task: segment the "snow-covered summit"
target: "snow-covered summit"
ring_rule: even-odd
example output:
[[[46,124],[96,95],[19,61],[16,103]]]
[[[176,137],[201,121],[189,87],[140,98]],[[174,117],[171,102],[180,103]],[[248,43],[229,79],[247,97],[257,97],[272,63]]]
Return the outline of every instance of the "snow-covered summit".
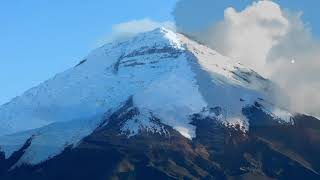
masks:
[[[26,149],[25,153],[16,165],[24,163],[36,164],[60,153],[66,146],[75,145],[84,137],[88,135],[96,128],[111,114],[116,111],[131,97],[135,105],[143,114],[123,125],[122,129],[129,133],[131,137],[138,133],[140,127],[148,128],[149,123],[148,118],[150,113],[160,119],[162,124],[168,125],[190,139],[195,137],[195,126],[191,125],[190,115],[202,112],[205,108],[221,107],[221,113],[216,120],[229,127],[239,125],[244,131],[248,130],[249,122],[241,112],[244,107],[252,105],[258,100],[267,99],[268,93],[272,87],[272,83],[262,77],[255,72],[205,46],[193,41],[182,35],[163,28],[159,28],[153,31],[140,34],[133,38],[124,42],[107,44],[95,50],[76,66],[64,72],[59,74],[36,87],[29,90],[19,97],[0,107],[0,146],[7,158],[15,151],[22,147],[25,142],[32,137],[31,145]],[[290,122],[291,114],[273,106],[271,102],[265,102],[266,111],[276,118],[278,113],[284,122]]]
[[[0,109],[0,123],[3,130],[0,134],[8,134],[30,129],[38,128],[53,122],[70,120],[85,116],[89,117],[93,114],[105,112],[108,105],[103,104],[116,84],[115,81],[122,81],[125,77],[126,73],[119,73],[117,80],[115,80],[114,70],[121,71],[127,67],[135,65],[125,60],[137,53],[143,53],[147,50],[150,51],[170,47],[179,49],[179,44],[174,38],[168,36],[174,36],[173,32],[165,34],[164,29],[158,29],[152,32],[140,35],[126,42],[118,44],[108,44],[103,47],[93,51],[82,63],[77,66],[57,75],[36,87],[29,90],[19,97],[4,105]]]

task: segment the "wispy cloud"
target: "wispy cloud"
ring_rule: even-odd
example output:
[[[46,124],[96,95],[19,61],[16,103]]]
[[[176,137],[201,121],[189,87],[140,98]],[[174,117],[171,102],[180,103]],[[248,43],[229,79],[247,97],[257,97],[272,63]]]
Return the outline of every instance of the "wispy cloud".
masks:
[[[156,21],[147,18],[143,18],[145,19],[134,20],[117,24],[113,25],[112,30],[112,32],[102,38],[98,40],[98,46],[100,46],[106,43],[107,43],[115,41],[122,41],[127,39],[139,33],[150,31],[159,27],[165,27],[172,30],[175,30],[175,26],[173,22],[169,21],[160,22]]]

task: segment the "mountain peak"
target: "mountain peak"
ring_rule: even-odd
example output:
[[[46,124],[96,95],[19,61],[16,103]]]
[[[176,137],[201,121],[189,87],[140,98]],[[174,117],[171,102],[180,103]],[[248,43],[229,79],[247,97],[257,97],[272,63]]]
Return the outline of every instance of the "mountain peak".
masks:
[[[271,85],[269,81],[263,78],[253,71],[243,66],[207,47],[199,44],[182,35],[163,28],[159,28],[150,32],[142,33],[124,42],[112,43],[95,50],[77,66],[59,74],[36,87],[29,90],[9,103],[0,107],[0,127],[4,129],[0,133],[0,147],[5,153],[6,158],[10,157],[13,152],[22,147],[25,142],[32,137],[32,142],[16,165],[25,163],[36,164],[62,152],[66,146],[75,145],[102,124],[109,124],[103,120],[110,118],[114,113],[119,111],[127,100],[132,97],[132,106],[124,111],[132,112],[132,108],[139,110],[139,114],[136,114],[128,119],[118,122],[119,128],[125,131],[129,138],[139,134],[141,128],[157,130],[152,132],[165,132],[162,127],[170,127],[188,139],[196,138],[196,127],[192,123],[192,116],[196,114],[213,119],[220,124],[225,126],[239,129],[244,132],[249,129],[250,123],[243,111],[244,107],[253,106],[258,101],[261,109],[278,121],[291,124],[291,114],[286,112],[263,100],[268,98],[266,92]],[[50,147],[50,151],[39,147]],[[122,112],[118,116],[128,113]],[[220,110],[217,114],[215,110]]]
[[[129,39],[131,47],[133,45],[132,49],[136,49],[140,47],[141,46],[158,47],[171,46],[178,48],[183,48],[181,47],[182,45],[180,41],[179,42],[178,34],[163,27],[159,27],[161,28],[157,28],[152,31],[147,32],[139,34],[130,40]]]
[[[145,34],[150,36],[151,34],[158,35],[161,37],[165,37],[166,35],[171,34],[171,35],[176,34],[175,32],[171,30],[164,27],[159,27],[157,28],[156,28],[153,30],[147,32],[141,33],[140,32],[140,36],[141,34]]]

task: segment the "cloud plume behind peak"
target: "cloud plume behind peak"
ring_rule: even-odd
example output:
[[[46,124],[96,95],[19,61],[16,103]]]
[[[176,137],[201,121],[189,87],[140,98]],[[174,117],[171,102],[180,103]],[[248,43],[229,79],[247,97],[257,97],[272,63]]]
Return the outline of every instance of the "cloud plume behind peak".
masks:
[[[216,13],[212,13],[215,9],[215,1],[205,0],[179,0],[173,13],[178,31],[191,36],[223,54],[234,58],[238,60],[243,64],[252,68],[277,83],[290,99],[276,98],[280,104],[289,104],[292,111],[300,112],[320,116],[320,93],[316,93],[320,90],[320,43],[313,39],[310,29],[301,19],[302,13],[285,10],[276,3],[272,1],[260,1],[254,2],[238,12],[235,8],[231,7],[225,9],[222,19],[217,20]],[[205,9],[189,7],[206,7]],[[187,17],[188,11],[190,11]]]

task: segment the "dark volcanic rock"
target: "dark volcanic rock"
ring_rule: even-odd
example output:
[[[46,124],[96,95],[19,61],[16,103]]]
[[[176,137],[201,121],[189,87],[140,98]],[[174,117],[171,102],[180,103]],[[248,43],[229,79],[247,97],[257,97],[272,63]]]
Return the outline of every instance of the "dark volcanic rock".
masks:
[[[0,180],[20,180],[28,176],[28,180],[52,180],[77,179],[81,180],[96,179],[199,179],[308,179],[319,179],[320,165],[320,160],[318,155],[320,151],[320,124],[318,119],[303,115],[297,115],[294,119],[294,125],[280,124],[275,121],[271,124],[263,124],[271,118],[256,106],[243,109],[250,121],[253,117],[258,124],[254,124],[250,127],[250,131],[246,133],[236,128],[229,128],[221,124],[212,116],[204,116],[200,114],[191,115],[192,124],[196,126],[196,138],[191,140],[184,137],[171,127],[161,124],[161,120],[153,117],[156,122],[165,127],[167,135],[142,130],[136,135],[129,138],[125,133],[121,133],[121,126],[129,119],[139,114],[139,109],[135,107],[131,98],[119,110],[113,114],[90,135],[83,139],[77,147],[67,147],[64,152],[43,163],[33,166],[24,165],[10,170],[12,163],[17,161],[23,152],[23,148],[14,154],[11,159],[5,160],[3,156],[0,157],[1,169]],[[208,108],[209,113],[219,116],[220,108]],[[31,138],[25,146],[31,143]]]

